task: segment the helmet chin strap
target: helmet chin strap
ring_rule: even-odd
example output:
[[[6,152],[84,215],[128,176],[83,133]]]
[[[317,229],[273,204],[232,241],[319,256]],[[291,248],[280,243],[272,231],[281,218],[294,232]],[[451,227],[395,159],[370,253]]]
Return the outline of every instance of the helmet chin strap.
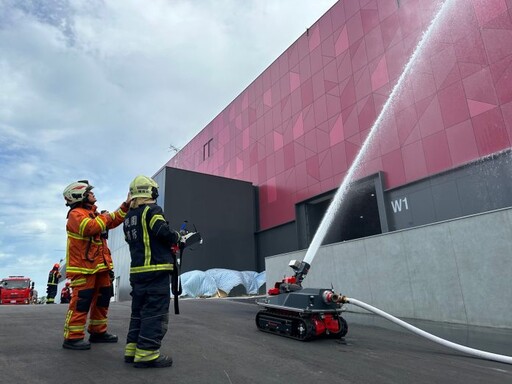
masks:
[[[152,186],[152,191],[151,198],[155,200],[157,199],[159,195],[158,190],[157,188],[153,187]]]

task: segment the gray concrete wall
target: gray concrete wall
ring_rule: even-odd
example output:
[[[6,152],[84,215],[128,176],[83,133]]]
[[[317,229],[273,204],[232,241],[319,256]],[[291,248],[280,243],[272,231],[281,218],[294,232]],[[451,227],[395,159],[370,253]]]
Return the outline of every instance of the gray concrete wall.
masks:
[[[367,303],[398,317],[502,328],[512,328],[512,207],[490,212],[346,242],[322,246],[312,262],[310,271],[303,283],[304,287],[331,288],[331,283],[336,292]],[[271,287],[284,276],[293,274],[288,265],[291,259],[303,260],[306,250],[266,257],[267,288]],[[350,304],[349,311],[360,312],[366,311]]]

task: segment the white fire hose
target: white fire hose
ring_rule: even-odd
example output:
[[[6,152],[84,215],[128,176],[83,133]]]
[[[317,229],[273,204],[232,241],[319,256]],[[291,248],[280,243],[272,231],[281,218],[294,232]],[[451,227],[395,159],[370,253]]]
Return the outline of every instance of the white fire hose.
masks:
[[[452,342],[446,340],[431,334],[407,323],[377,308],[356,299],[340,296],[339,302],[352,304],[383,317],[409,330],[434,342],[461,352],[481,358],[509,364],[512,364],[512,357],[483,351],[465,346]]]

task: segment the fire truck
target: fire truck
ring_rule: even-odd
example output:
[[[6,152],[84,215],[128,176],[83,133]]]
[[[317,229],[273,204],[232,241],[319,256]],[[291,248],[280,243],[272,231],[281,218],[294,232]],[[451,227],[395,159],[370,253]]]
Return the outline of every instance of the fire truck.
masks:
[[[9,277],[1,279],[0,284],[0,304],[30,304],[32,297],[32,292],[34,288],[34,282],[31,282],[30,278],[22,276],[9,276]]]

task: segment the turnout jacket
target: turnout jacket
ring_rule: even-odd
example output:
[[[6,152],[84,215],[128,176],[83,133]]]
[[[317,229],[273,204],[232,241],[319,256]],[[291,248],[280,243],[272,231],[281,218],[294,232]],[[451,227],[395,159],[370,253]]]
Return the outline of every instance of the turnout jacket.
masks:
[[[98,272],[113,269],[112,257],[108,247],[105,234],[108,229],[114,228],[121,224],[129,208],[128,204],[124,203],[114,212],[98,213],[95,205],[72,208],[69,213],[66,227],[67,233],[66,274],[68,278],[81,274],[94,274]]]
[[[151,280],[162,274],[169,274],[173,269],[173,256],[171,250],[171,245],[177,243],[181,237],[176,231],[171,230],[163,214],[162,208],[154,203],[148,203],[130,209],[125,218],[123,228],[125,235],[125,239],[129,246],[131,256],[130,275],[131,282],[143,282]]]
[[[49,273],[47,285],[58,285],[59,280],[61,276],[61,275],[57,269],[52,269]]]

